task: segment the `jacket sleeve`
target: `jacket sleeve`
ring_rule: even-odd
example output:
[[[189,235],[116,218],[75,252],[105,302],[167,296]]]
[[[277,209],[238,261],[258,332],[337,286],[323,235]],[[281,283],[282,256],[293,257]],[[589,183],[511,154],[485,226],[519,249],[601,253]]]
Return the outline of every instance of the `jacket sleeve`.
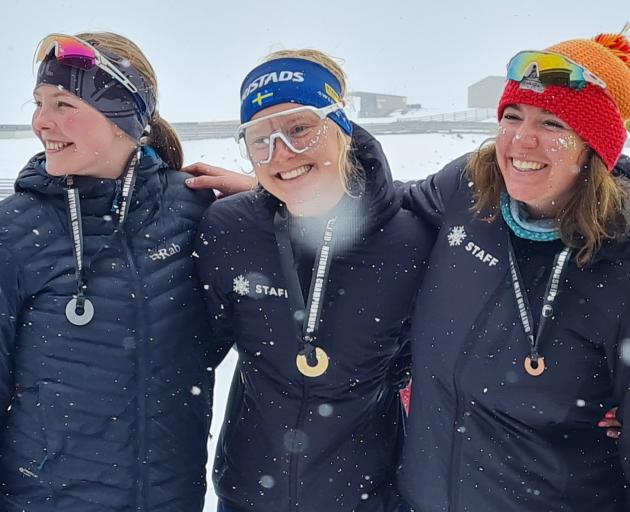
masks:
[[[613,171],[613,175],[624,176],[630,179],[630,156],[624,155],[622,154],[617,162]]]
[[[444,166],[442,170],[422,180],[403,182],[398,181],[394,182],[397,194],[401,195],[403,208],[412,211],[435,228],[439,228],[451,198],[465,180],[464,174],[469,155],[464,155]]]
[[[412,356],[411,349],[411,345],[409,337],[409,330],[411,322],[411,318],[406,318],[401,328],[399,339],[400,347],[390,364],[388,374],[388,379],[394,388],[399,390],[405,388],[409,383],[411,379]]]
[[[234,332],[233,309],[232,302],[226,292],[222,289],[220,280],[222,273],[222,264],[226,257],[224,245],[221,241],[221,236],[216,236],[212,220],[212,208],[208,208],[201,222],[195,248],[197,256],[196,263],[198,275],[203,286],[205,302],[210,321],[211,331],[211,345],[206,352],[208,356],[208,365],[213,368],[220,364],[233,344],[235,339]]]
[[[0,303],[0,429],[5,425],[7,410],[12,400],[14,385],[13,371],[15,342],[18,316],[22,305],[22,301],[19,284],[19,267],[13,258],[6,249],[0,247]]]
[[[619,448],[620,448],[621,463],[624,473],[626,483],[630,483],[630,315],[630,308],[626,308],[622,324],[622,328],[618,338],[619,341],[617,357],[613,354],[609,355],[614,362],[613,375],[614,395],[615,393],[614,403],[620,406],[616,417],[622,422],[622,428]],[[630,489],[626,491],[626,505],[630,507]]]

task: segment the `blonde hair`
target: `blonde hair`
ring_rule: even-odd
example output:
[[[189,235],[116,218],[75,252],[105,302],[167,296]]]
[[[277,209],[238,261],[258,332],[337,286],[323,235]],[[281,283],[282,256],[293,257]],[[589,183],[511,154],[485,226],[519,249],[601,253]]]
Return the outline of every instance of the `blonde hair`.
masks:
[[[593,151],[581,171],[580,176],[568,201],[562,207],[556,219],[561,238],[564,244],[577,250],[575,260],[578,266],[584,266],[590,261],[606,239],[618,239],[628,232],[628,221],[624,213],[629,197],[628,191],[621,178],[612,176],[599,156]],[[496,158],[496,147],[494,142],[485,142],[471,157],[467,165],[467,174],[473,185],[475,200],[472,210],[478,215],[485,213],[483,220],[491,222],[497,219],[500,209],[500,195],[507,190]]]
[[[75,36],[88,42],[97,48],[101,47],[114,53],[118,56],[129,61],[142,75],[147,84],[151,87],[156,98],[158,94],[157,76],[151,64],[138,46],[126,37],[110,32],[83,32]],[[156,112],[150,123],[151,131],[148,137],[148,144],[152,146],[169,167],[178,170],[183,166],[183,150],[178,136],[173,127]]]
[[[361,185],[363,177],[360,172],[348,141],[348,137],[334,121],[332,124],[334,131],[336,140],[340,149],[337,161],[337,166],[344,190],[347,194],[352,195],[356,192],[357,185]],[[347,89],[347,75],[336,60],[332,57],[319,50],[306,48],[308,49],[286,50],[278,50],[266,56],[262,61],[265,62],[283,58],[298,58],[314,62],[322,66],[332,73],[340,83],[341,89],[340,99],[345,100]]]

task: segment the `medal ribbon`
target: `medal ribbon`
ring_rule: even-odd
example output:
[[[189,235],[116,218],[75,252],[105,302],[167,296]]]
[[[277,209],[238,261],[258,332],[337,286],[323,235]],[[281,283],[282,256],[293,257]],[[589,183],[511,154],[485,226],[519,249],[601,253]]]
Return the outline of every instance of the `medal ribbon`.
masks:
[[[294,322],[295,331],[299,346],[299,354],[305,356],[309,365],[313,366],[317,363],[314,343],[317,337],[318,327],[321,315],[328,276],[332,259],[333,236],[336,218],[329,219],[326,225],[322,244],[319,249],[316,258],[317,264],[313,270],[307,305],[305,306],[304,299],[297,272],[292,245],[289,237],[288,214],[286,207],[280,206],[276,212],[274,218],[274,231],[280,258],[281,267],[289,292],[289,302]]]
[[[514,293],[522,326],[530,344],[530,361],[537,364],[539,359],[542,359],[539,353],[539,344],[541,336],[547,324],[547,319],[553,315],[553,304],[559,291],[560,280],[570,261],[571,248],[565,247],[555,256],[552,271],[548,281],[543,299],[543,304],[537,332],[533,333],[533,316],[516,258],[511,240],[508,233],[509,264]]]
[[[87,284],[83,259],[84,253],[82,226],[82,221],[79,192],[75,185],[74,176],[66,176],[66,209],[70,231],[73,241],[73,251],[77,288],[76,301],[74,307],[76,315],[81,316],[85,313]],[[118,232],[123,225],[130,206],[130,200],[136,178],[135,168],[141,157],[141,149],[138,147],[138,151],[133,153],[128,165],[122,189],[122,198],[114,234]],[[101,248],[97,252],[92,259],[100,252]]]

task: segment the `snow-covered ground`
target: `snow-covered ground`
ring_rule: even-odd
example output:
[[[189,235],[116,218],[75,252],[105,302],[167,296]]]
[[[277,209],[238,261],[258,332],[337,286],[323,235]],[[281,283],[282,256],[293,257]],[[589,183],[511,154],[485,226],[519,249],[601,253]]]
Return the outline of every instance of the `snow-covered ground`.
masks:
[[[485,139],[485,135],[412,134],[379,136],[379,138],[389,159],[394,178],[402,180],[419,179],[437,171],[444,165],[458,156],[479,146]],[[200,161],[235,170],[249,170],[248,164],[240,157],[237,146],[232,139],[193,141],[184,143],[185,163]],[[216,378],[214,415],[211,431],[212,437],[208,446],[210,455],[208,473],[210,481],[212,458],[222,422],[232,375],[237,358],[233,350],[217,370]],[[0,179],[14,178],[19,170],[33,153],[40,151],[40,144],[35,138],[0,140]],[[204,512],[214,512],[216,508],[216,497],[210,485],[207,495]],[[625,154],[630,154],[630,147],[626,146]]]
[[[482,134],[435,134],[415,134],[383,135],[378,137],[388,157],[394,178],[402,180],[419,179],[439,170],[444,165],[455,158],[478,147],[487,137]],[[212,139],[214,140],[189,141],[184,143],[185,163],[189,164],[199,160],[230,169],[246,171],[250,169],[249,164],[241,158],[237,146],[232,139]],[[33,137],[23,139],[0,139],[0,179],[13,179],[31,156],[42,149],[38,140]],[[630,155],[630,145],[626,145],[624,153]]]
[[[469,135],[449,134],[439,134],[414,134],[386,135],[378,137],[382,144],[390,162],[395,179],[417,179],[437,171],[445,164],[456,157],[475,148],[484,140],[485,136],[480,134]],[[240,157],[238,148],[232,139],[212,139],[214,140],[189,141],[184,143],[185,163],[203,161],[233,170],[248,170],[250,165]],[[41,150],[41,146],[38,140],[34,138],[0,139],[0,179],[14,178],[30,156]]]

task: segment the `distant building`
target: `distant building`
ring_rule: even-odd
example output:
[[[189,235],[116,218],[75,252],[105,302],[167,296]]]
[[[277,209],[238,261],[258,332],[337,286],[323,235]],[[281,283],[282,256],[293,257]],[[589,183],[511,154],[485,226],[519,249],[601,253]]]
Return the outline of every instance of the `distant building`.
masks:
[[[403,96],[356,91],[349,94],[352,103],[355,107],[358,113],[358,117],[362,118],[371,117],[384,117],[397,110],[404,110],[407,105],[407,98]]]
[[[473,84],[468,87],[468,108],[496,108],[505,84],[505,77],[499,76],[489,76]]]

